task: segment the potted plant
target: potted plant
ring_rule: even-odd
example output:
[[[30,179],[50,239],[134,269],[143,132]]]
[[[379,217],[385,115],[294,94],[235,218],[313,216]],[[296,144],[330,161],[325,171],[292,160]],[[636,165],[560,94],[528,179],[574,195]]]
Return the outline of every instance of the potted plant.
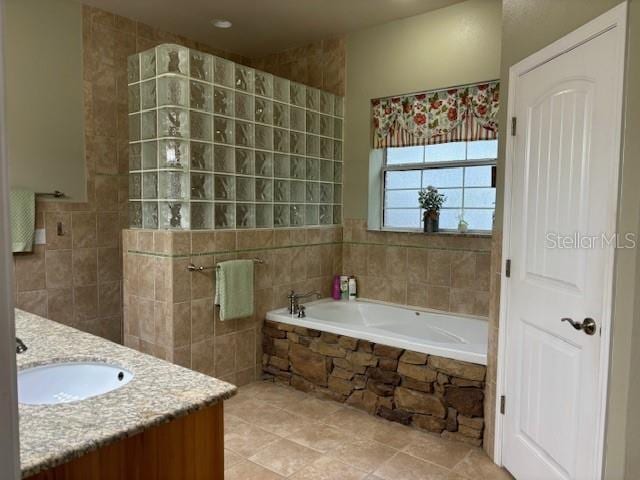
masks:
[[[424,222],[424,232],[433,233],[438,232],[439,228],[439,212],[446,199],[445,194],[440,194],[436,188],[432,186],[427,186],[427,188],[419,192],[419,202],[420,206],[424,211],[423,224]]]

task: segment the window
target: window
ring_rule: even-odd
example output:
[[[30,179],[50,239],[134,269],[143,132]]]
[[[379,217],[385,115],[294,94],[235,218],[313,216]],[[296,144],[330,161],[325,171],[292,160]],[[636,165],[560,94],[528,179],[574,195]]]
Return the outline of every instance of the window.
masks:
[[[434,145],[391,148],[386,148],[382,167],[383,179],[382,224],[384,228],[405,230],[422,228],[422,212],[418,204],[418,192],[430,185],[435,187],[447,197],[440,213],[440,230],[456,230],[461,217],[468,223],[468,229],[474,231],[491,231],[495,202],[494,172],[497,156],[497,140],[482,140],[469,142],[457,142]]]

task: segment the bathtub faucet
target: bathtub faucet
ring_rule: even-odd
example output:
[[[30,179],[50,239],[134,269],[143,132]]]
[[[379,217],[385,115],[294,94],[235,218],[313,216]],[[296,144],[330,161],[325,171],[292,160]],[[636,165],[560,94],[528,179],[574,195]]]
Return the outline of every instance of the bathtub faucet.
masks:
[[[298,300],[315,296],[319,299],[322,297],[321,293],[317,291],[313,291],[302,294],[296,293],[292,289],[288,296],[289,304],[289,314],[297,315],[301,312],[301,307]],[[302,307],[302,312],[304,312],[304,307]]]

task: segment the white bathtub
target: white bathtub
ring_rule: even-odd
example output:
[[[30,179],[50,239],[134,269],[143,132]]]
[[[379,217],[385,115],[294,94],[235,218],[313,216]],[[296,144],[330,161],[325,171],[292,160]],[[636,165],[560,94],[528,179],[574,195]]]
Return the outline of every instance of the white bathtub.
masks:
[[[404,349],[486,365],[486,357],[488,337],[487,321],[485,319],[406,308],[401,306],[377,303],[364,300],[354,301],[326,299],[306,304],[306,318],[298,318],[289,314],[286,308],[267,312],[267,320],[305,327],[336,334],[349,336]]]

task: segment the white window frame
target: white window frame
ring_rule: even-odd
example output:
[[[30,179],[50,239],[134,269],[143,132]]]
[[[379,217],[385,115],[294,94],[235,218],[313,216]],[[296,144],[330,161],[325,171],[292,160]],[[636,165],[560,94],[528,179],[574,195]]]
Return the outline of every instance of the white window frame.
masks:
[[[386,172],[401,171],[409,171],[448,168],[483,166],[491,166],[496,167],[497,163],[497,158],[478,159],[468,160],[437,161],[433,162],[424,161],[420,163],[409,163],[388,165],[387,160],[387,156],[388,148],[381,149],[382,155],[382,160],[380,168],[379,193],[379,205],[378,212],[379,218],[376,224],[379,225],[379,230],[405,232],[421,232],[422,228],[398,227],[391,227],[385,226],[384,219],[386,196],[386,187],[385,182],[386,176]],[[464,189],[486,188],[488,187],[464,187],[464,180],[465,170],[463,168],[462,191],[462,202],[461,211],[466,210],[464,204]],[[493,230],[468,230],[467,233],[485,235],[490,235]],[[439,229],[443,233],[452,233],[457,232],[457,229]],[[468,207],[468,210],[478,209],[485,210],[489,208]],[[392,189],[395,190],[404,190],[402,189]]]

